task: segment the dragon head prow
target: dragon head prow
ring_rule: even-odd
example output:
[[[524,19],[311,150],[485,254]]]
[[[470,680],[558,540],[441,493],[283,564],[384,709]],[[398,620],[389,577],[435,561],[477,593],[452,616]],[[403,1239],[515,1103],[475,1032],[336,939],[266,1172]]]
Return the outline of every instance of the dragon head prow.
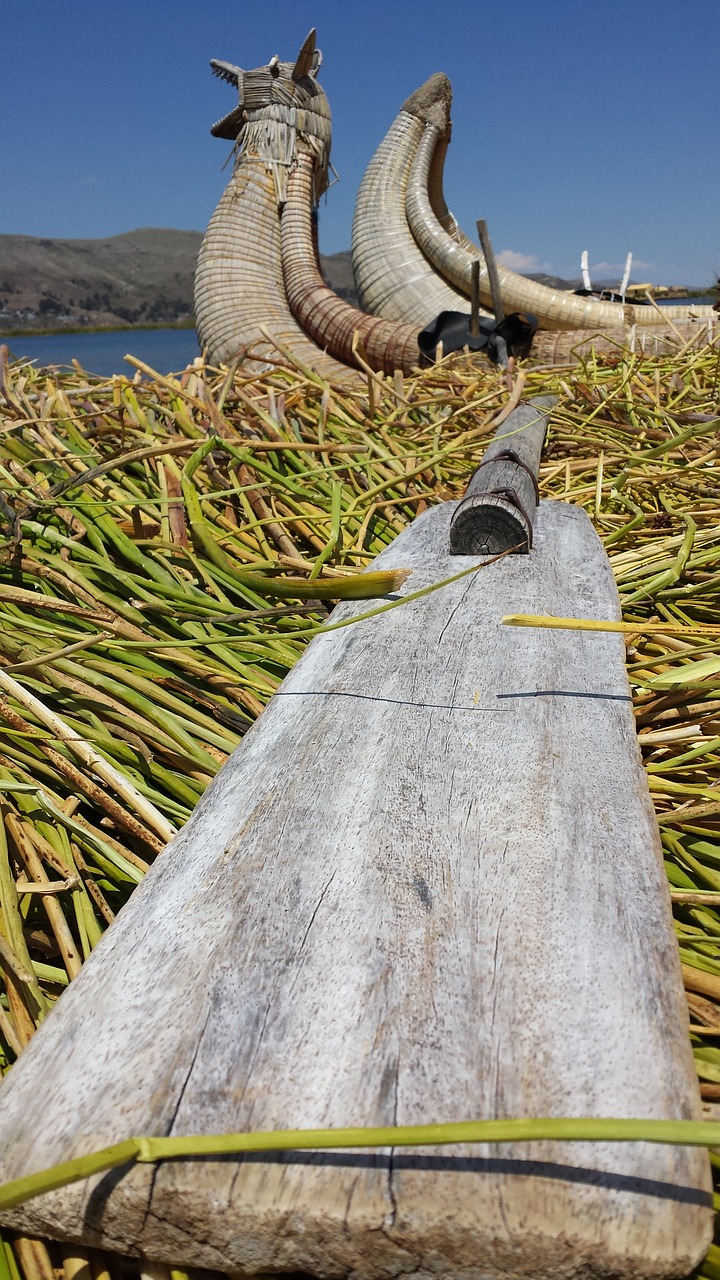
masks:
[[[275,54],[266,65],[247,71],[232,63],[214,59],[210,63],[213,73],[238,89],[239,101],[235,108],[211,127],[213,136],[235,141],[249,118],[257,118],[257,113],[266,108],[279,107],[304,109],[329,121],[330,114],[326,98],[316,79],[323,55],[316,46],[316,32],[313,27],[304,41],[294,62],[282,62]]]

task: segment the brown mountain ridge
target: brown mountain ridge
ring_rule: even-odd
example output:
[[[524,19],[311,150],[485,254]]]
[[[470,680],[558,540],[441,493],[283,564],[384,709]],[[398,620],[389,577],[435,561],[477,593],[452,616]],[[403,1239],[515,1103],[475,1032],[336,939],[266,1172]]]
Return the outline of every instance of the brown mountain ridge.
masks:
[[[85,327],[192,323],[193,275],[202,232],[163,228],[145,228],[103,239],[54,239],[15,235],[0,235],[0,333]],[[346,300],[357,303],[349,251],[320,258],[327,282]]]

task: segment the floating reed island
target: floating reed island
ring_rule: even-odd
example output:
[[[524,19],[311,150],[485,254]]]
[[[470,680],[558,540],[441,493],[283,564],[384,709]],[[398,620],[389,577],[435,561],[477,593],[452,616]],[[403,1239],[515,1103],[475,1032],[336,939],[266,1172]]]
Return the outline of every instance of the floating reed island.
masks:
[[[160,377],[136,362],[128,377],[107,379],[5,363],[2,380],[2,566],[0,570],[0,775],[4,832],[0,855],[1,952],[0,1051],[7,1072],[162,850],[318,630],[326,626],[333,600],[394,590],[398,578],[357,575],[425,509],[462,494],[490,439],[521,399],[557,396],[539,472],[540,493],[586,510],[608,551],[626,622],[627,668],[647,776],[659,822],[689,1009],[689,1031],[702,1095],[711,1107],[720,1094],[720,866],[718,854],[720,763],[720,551],[717,444],[720,355],[716,342],[652,358],[619,350],[558,368],[523,367],[511,376],[461,354],[410,377],[367,374],[362,384],[339,392],[316,374],[278,365],[252,377],[197,364],[177,376]],[[13,1278],[125,1276],[142,1262],[5,1230],[0,1261]],[[719,1252],[713,1246],[699,1273],[711,1280],[720,1274]],[[387,602],[367,600],[368,613]]]

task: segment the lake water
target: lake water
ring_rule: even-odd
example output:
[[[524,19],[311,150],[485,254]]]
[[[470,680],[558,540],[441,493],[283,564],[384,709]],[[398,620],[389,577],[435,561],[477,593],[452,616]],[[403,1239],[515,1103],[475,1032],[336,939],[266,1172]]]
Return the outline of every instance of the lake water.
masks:
[[[182,371],[200,354],[195,329],[143,329],[109,332],[17,336],[1,339],[7,344],[13,357],[33,360],[39,366],[53,365],[68,366],[76,359],[85,371],[105,377],[117,373],[132,377],[136,370],[123,359],[126,354],[132,354],[161,374]]]
[[[659,305],[677,306],[706,305],[713,306],[717,299],[715,295],[695,295],[681,298],[663,299],[657,299]]]

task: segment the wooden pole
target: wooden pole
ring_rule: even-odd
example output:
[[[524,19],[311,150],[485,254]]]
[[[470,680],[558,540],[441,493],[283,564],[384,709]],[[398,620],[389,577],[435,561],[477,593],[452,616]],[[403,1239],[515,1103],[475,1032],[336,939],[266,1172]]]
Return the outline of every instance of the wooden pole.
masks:
[[[479,308],[480,304],[479,293],[479,273],[480,265],[478,260],[474,260],[471,266],[471,302],[470,325],[470,336],[474,338],[479,337]]]
[[[492,298],[494,317],[498,326],[504,318],[504,311],[497,268],[489,232],[485,220],[477,220],[477,228],[481,245],[485,259]]]
[[[533,520],[538,499],[537,478],[548,418],[557,401],[554,396],[536,398],[514,410],[499,428],[454,514],[450,527],[450,550],[455,555],[494,555],[512,548],[524,553],[531,549]]]

